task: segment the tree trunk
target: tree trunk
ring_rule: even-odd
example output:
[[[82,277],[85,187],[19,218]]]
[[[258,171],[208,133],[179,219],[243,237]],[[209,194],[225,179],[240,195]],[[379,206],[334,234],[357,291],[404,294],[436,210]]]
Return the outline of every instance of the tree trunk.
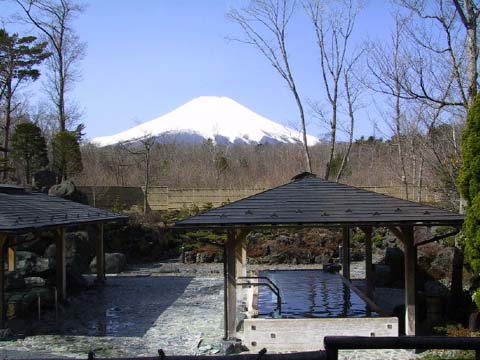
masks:
[[[10,136],[11,118],[11,111],[12,89],[11,82],[7,80],[7,83],[5,95],[5,118],[4,137],[3,142],[4,152],[4,166],[2,174],[2,179],[4,182],[7,178],[9,169],[8,163],[9,141]]]
[[[145,156],[145,177],[144,204],[144,208],[143,210],[145,215],[148,211],[148,201],[149,185],[150,175],[149,173],[150,151],[146,149]]]

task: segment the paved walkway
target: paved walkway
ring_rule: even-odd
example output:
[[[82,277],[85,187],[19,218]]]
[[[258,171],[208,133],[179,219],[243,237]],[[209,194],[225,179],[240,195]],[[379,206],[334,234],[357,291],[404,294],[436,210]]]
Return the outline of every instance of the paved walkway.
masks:
[[[57,323],[54,319],[54,314],[47,314],[42,322],[34,324],[33,331],[36,335],[28,336],[23,340],[0,342],[0,357],[5,358],[30,358],[48,356],[85,357],[91,349],[99,357],[155,356],[161,348],[167,354],[190,354],[207,353],[212,354],[220,352],[220,342],[223,335],[223,280],[218,277],[185,277],[173,276],[123,277],[110,277],[105,288],[88,290],[80,296],[71,299],[69,306],[65,307]]]
[[[54,313],[45,314],[41,322],[34,324],[32,335],[20,340],[0,342],[0,358],[16,359],[62,357],[74,357],[85,358],[91,349],[99,357],[155,356],[159,348],[167,354],[207,354],[212,355],[221,353],[221,339],[223,335],[223,282],[221,265],[208,265],[158,264],[154,266],[139,266],[120,276],[109,277],[106,286],[102,289],[91,289],[71,299],[61,312],[59,321],[55,321]],[[412,352],[401,350],[378,350],[374,351],[340,351],[339,359],[380,359],[403,360],[416,357]],[[361,264],[354,266],[356,274],[361,277]]]

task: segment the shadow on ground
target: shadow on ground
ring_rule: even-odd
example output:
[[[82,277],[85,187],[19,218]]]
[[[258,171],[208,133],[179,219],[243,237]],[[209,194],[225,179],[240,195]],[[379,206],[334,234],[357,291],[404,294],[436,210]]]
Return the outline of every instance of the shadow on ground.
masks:
[[[119,276],[108,278],[105,287],[89,289],[69,301],[59,313],[58,320],[55,320],[55,314],[52,310],[40,321],[34,321],[31,330],[33,335],[65,335],[88,336],[127,337],[143,337],[160,315],[180,297],[193,278],[189,277],[166,276],[158,277],[125,277]]]

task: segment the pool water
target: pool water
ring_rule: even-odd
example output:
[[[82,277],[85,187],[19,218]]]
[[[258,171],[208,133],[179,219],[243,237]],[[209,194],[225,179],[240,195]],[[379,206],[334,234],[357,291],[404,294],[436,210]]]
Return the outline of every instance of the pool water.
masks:
[[[259,276],[266,276],[279,287],[282,300],[281,318],[324,318],[380,316],[373,312],[358,294],[346,285],[339,274],[324,272],[320,270],[293,270],[291,271],[266,271],[260,272]],[[258,305],[259,317],[277,317],[276,297],[268,288],[260,287]]]

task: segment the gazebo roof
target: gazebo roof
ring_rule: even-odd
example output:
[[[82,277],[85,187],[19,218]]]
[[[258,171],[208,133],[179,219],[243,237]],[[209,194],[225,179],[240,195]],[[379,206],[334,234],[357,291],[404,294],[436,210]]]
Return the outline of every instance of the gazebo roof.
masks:
[[[42,193],[26,192],[20,187],[2,185],[0,188],[0,232],[7,233],[13,233],[34,230],[42,228],[77,225],[91,223],[106,222],[124,219],[127,217],[89,206]]]
[[[203,213],[177,222],[175,226],[184,227],[219,227],[275,225],[304,225],[335,226],[347,225],[358,226],[436,225],[443,225],[460,226],[464,219],[463,215],[456,214],[442,209],[377,193],[346,185],[317,178],[314,174],[304,173],[295,177],[289,183]]]

